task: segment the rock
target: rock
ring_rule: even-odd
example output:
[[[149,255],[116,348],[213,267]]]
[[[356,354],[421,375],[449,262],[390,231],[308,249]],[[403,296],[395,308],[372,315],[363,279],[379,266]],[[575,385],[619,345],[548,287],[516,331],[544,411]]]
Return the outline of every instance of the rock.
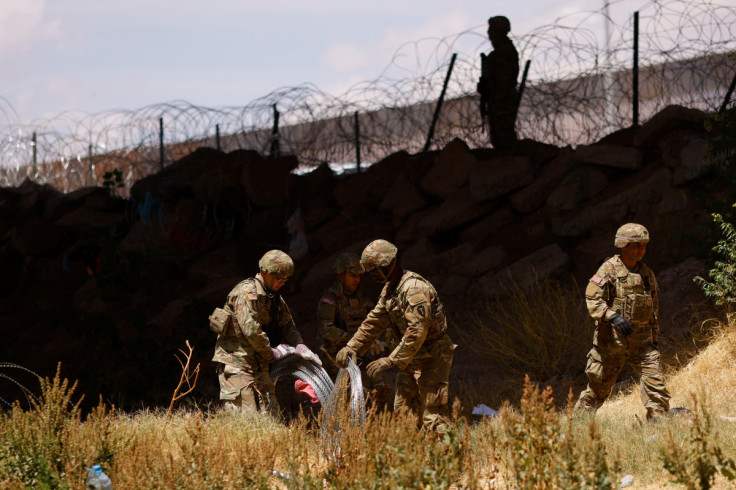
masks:
[[[293,189],[296,182],[296,178],[290,174],[289,169],[285,166],[273,164],[275,163],[264,159],[259,161],[252,161],[243,167],[240,181],[251,200],[256,206],[265,207],[271,207],[279,205],[285,202],[288,195]]]
[[[504,206],[469,226],[459,234],[459,241],[479,241],[489,237],[505,226],[512,222],[514,215],[512,209],[508,206]]]
[[[505,156],[473,164],[469,173],[470,193],[474,202],[481,202],[491,200],[530,184],[534,179],[534,171],[529,158],[522,156]]]
[[[681,151],[680,156],[681,166],[675,169],[673,177],[673,185],[681,185],[696,179],[700,177],[708,171],[711,167],[723,165],[724,161],[723,156],[717,157],[709,157],[708,152],[707,141],[703,138],[692,139]]]
[[[261,163],[266,161],[258,153],[252,150],[237,150],[227,154],[212,148],[199,148],[156,173],[151,174],[135,182],[131,188],[130,195],[135,201],[144,201],[147,192],[168,202],[175,202],[182,198],[190,198],[202,195],[209,195],[215,193],[224,186],[240,182],[244,167],[252,162]]]
[[[638,184],[624,189],[610,188],[610,197],[601,201],[597,204],[589,206],[573,216],[552,220],[552,229],[555,235],[562,237],[578,237],[586,233],[593,227],[604,228],[623,223],[627,216],[639,216],[651,213],[651,207],[661,200],[662,190],[670,186],[672,179],[672,172],[666,168],[661,168]]]
[[[553,145],[539,142],[529,139],[523,139],[518,141],[515,150],[514,149],[515,154],[522,155],[529,157],[534,168],[537,168],[542,166],[554,159],[557,158],[562,150],[558,147]]]
[[[449,197],[438,207],[434,209],[417,224],[417,229],[420,233],[430,235],[435,235],[458,227],[493,210],[496,204],[491,203],[475,203],[465,188],[461,189]]]
[[[448,268],[449,273],[464,276],[473,277],[480,276],[499,266],[505,260],[506,256],[503,246],[497,245],[492,245],[476,253],[468,254],[465,259]]]
[[[634,146],[638,148],[644,148],[653,146],[655,142],[665,134],[675,130],[690,129],[704,131],[705,117],[705,113],[696,109],[692,109],[677,105],[669,105],[650,119],[639,128],[634,138]]]
[[[349,209],[358,204],[363,204],[369,207],[377,208],[395,182],[400,176],[410,174],[416,165],[421,165],[420,161],[411,157],[407,152],[401,151],[387,157],[371,166],[364,173],[347,175],[340,179],[334,191],[334,196],[340,208],[344,210]]]
[[[62,217],[55,221],[55,224],[62,227],[77,228],[85,228],[89,227],[98,228],[107,228],[122,223],[125,219],[125,215],[120,212],[109,212],[92,209],[85,206],[76,209],[63,215]]]
[[[582,202],[597,196],[608,186],[608,180],[603,172],[594,168],[586,167],[581,167],[566,175],[558,187],[552,192],[547,201],[547,205],[562,210],[572,210],[576,208],[578,204]]]
[[[629,147],[607,144],[598,144],[594,145],[581,145],[576,148],[573,157],[574,161],[602,166],[632,170],[637,170],[642,166],[643,158],[641,153],[638,149]]]
[[[430,239],[426,237],[422,237],[413,245],[401,253],[401,265],[407,269],[418,273],[421,275],[427,275],[434,272],[433,262],[437,253],[437,249],[432,243]]]
[[[463,243],[436,255],[432,261],[432,264],[435,269],[446,269],[455,264],[462,261],[468,257],[473,255],[475,251],[475,247],[469,243]]]
[[[524,214],[529,213],[541,207],[554,189],[571,169],[574,164],[572,156],[573,152],[569,149],[563,149],[554,159],[543,167],[538,177],[529,185],[523,188],[511,195],[510,201],[515,211]]]
[[[402,249],[416,242],[422,235],[418,228],[418,224],[427,216],[433,212],[439,207],[435,206],[418,211],[413,214],[405,221],[396,234],[394,245]]]
[[[48,254],[54,252],[68,237],[67,231],[62,227],[40,219],[38,219],[18,225],[15,229],[12,236],[11,243],[12,247],[26,257],[34,257]]]
[[[528,288],[541,279],[558,277],[570,268],[570,257],[556,244],[551,244],[523,258],[497,273],[483,276],[479,280],[480,287],[488,290],[489,294],[503,294],[511,281],[523,289]]]
[[[422,180],[420,185],[421,189],[429,195],[437,199],[443,199],[467,184],[469,169],[476,160],[465,142],[456,137],[440,151],[435,165],[431,167]]]
[[[413,213],[430,205],[430,201],[424,196],[424,194],[411,183],[406,175],[401,175],[396,180],[379,205],[379,210],[391,212],[396,219],[402,222]]]
[[[467,277],[460,276],[449,274],[451,275],[433,276],[430,281],[432,285],[434,285],[441,298],[455,295],[463,293],[470,284],[470,279]]]

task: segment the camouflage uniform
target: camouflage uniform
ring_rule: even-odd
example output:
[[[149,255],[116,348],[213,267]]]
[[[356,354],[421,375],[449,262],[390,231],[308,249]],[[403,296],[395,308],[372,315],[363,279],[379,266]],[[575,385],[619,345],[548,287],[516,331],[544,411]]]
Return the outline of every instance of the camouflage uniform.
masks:
[[[334,380],[339,369],[333,360],[340,349],[346,345],[371,310],[374,303],[367,300],[359,289],[351,295],[346,294],[340,281],[336,280],[321,296],[318,306],[317,343],[318,349],[322,349],[329,355],[324,367]],[[366,375],[365,369],[361,369],[363,386],[369,391],[375,390],[374,401],[379,408],[389,407],[393,390],[389,374],[384,372],[376,379],[372,379]],[[364,357],[364,361],[371,361],[386,354],[387,346],[379,352],[373,352]]]
[[[303,343],[286,303],[278,293],[269,292],[258,277],[246,279],[235,286],[229,294],[223,309],[232,315],[230,324],[218,335],[213,360],[218,363],[218,375],[220,386],[220,399],[224,401],[227,409],[238,411],[264,411],[276,416],[278,409],[274,384],[269,374],[269,363],[273,358],[272,346],[287,344],[294,346]],[[260,264],[263,271],[266,266],[262,260]]]
[[[490,129],[491,142],[494,148],[501,150],[512,149],[517,140],[515,129],[515,123],[519,100],[516,87],[519,70],[519,60],[518,53],[512,42],[506,35],[492,41],[494,49],[483,59],[481,70],[481,77],[478,83],[478,89]],[[492,17],[489,21],[489,34],[492,29],[505,33],[509,33],[510,25],[505,17]]]
[[[455,347],[446,332],[447,325],[443,306],[434,287],[420,275],[406,270],[396,284],[387,283],[383,290],[377,304],[365,319],[347,346],[359,355],[365,354],[375,340],[390,327],[401,341],[388,358],[399,370],[394,405],[397,410],[405,407],[421,418],[420,423],[425,429],[444,430],[449,422],[445,415],[447,411],[449,375]]]
[[[657,320],[658,310],[658,290],[654,273],[644,263],[639,262],[630,271],[622,261],[620,255],[615,255],[604,262],[590,281],[585,292],[588,311],[597,322],[592,349],[589,353],[585,372],[589,381],[587,389],[581,393],[576,408],[598,409],[608,397],[619,374],[628,363],[640,378],[640,393],[649,417],[668,412],[670,396],[666,388],[663,375],[660,369],[660,355],[657,347],[659,328]],[[610,320],[617,312],[633,324],[632,334],[622,336],[612,325]]]

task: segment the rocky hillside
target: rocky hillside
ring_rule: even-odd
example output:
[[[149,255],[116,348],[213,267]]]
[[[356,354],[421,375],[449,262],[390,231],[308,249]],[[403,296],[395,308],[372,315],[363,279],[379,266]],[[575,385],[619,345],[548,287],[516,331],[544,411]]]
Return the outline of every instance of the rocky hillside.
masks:
[[[583,285],[602,260],[614,253],[613,236],[619,225],[631,221],[645,224],[653,237],[645,261],[657,272],[663,292],[662,330],[682,331],[688,328],[689,305],[704,300],[690,278],[706,271],[704,262],[693,257],[710,247],[701,230],[713,221],[695,192],[717,164],[706,158],[705,113],[672,105],[638,128],[613,133],[594,145],[562,148],[525,140],[513,155],[498,155],[491,149],[470,149],[458,139],[441,150],[417,154],[396,153],[359,174],[336,176],[326,164],[302,176],[292,172],[299,162],[292,158],[266,159],[252,151],[221,152],[204,147],[133,185],[130,200],[113,196],[109,188],[86,188],[68,194],[28,181],[18,188],[0,188],[0,361],[14,362],[49,376],[60,360],[64,376],[81,381],[79,389],[95,402],[97,394],[125,408],[168,403],[180,371],[175,356],[187,338],[195,348],[194,359],[203,366],[197,393],[205,400],[216,400],[217,384],[211,358],[214,340],[206,319],[236,282],[255,273],[258,259],[268,249],[309,248],[296,262],[296,274],[284,294],[308,343],[313,341],[315,305],[321,290],[331,282],[333,260],[343,251],[360,251],[373,238],[385,238],[399,245],[405,267],[428,277],[439,291],[458,329],[485,295],[501,289],[509,277],[522,286],[542,277],[573,277]],[[0,383],[0,396],[6,399],[19,396],[11,383]],[[466,346],[458,347],[456,365],[470,362]],[[378,286],[366,280],[368,293],[377,294]]]

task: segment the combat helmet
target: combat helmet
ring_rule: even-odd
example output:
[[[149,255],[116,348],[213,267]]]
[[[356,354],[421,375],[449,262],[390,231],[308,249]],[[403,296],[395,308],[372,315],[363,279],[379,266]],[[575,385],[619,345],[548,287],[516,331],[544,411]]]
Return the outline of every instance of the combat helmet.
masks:
[[[333,268],[335,273],[339,274],[345,272],[350,272],[356,274],[363,274],[365,271],[360,256],[354,253],[342,253],[337,259]]]
[[[489,29],[500,34],[508,34],[511,29],[510,22],[508,18],[504,16],[493,16],[488,19],[488,23]]]
[[[259,261],[259,267],[261,271],[273,274],[280,274],[288,277],[294,273],[294,263],[290,256],[279,250],[272,250],[265,253]]]
[[[362,252],[361,261],[366,272],[369,272],[377,267],[384,267],[388,266],[393,262],[397,255],[398,248],[387,240],[379,239],[368,244]]]
[[[621,226],[616,233],[614,245],[618,248],[622,248],[631,243],[641,242],[645,243],[649,243],[649,231],[642,225],[634,223],[628,223]]]

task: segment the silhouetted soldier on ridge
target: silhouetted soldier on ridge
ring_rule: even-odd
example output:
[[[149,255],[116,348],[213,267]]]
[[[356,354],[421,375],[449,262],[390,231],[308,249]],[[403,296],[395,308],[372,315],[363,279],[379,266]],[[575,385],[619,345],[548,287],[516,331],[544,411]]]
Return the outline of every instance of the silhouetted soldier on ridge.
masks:
[[[494,48],[488,55],[481,54],[481,77],[478,83],[477,88],[481,96],[481,115],[490,127],[490,139],[494,148],[501,151],[513,150],[517,140],[514,128],[519,99],[516,87],[519,70],[519,64],[518,53],[508,35],[510,31],[510,22],[505,16],[493,16],[488,21],[488,36]]]

